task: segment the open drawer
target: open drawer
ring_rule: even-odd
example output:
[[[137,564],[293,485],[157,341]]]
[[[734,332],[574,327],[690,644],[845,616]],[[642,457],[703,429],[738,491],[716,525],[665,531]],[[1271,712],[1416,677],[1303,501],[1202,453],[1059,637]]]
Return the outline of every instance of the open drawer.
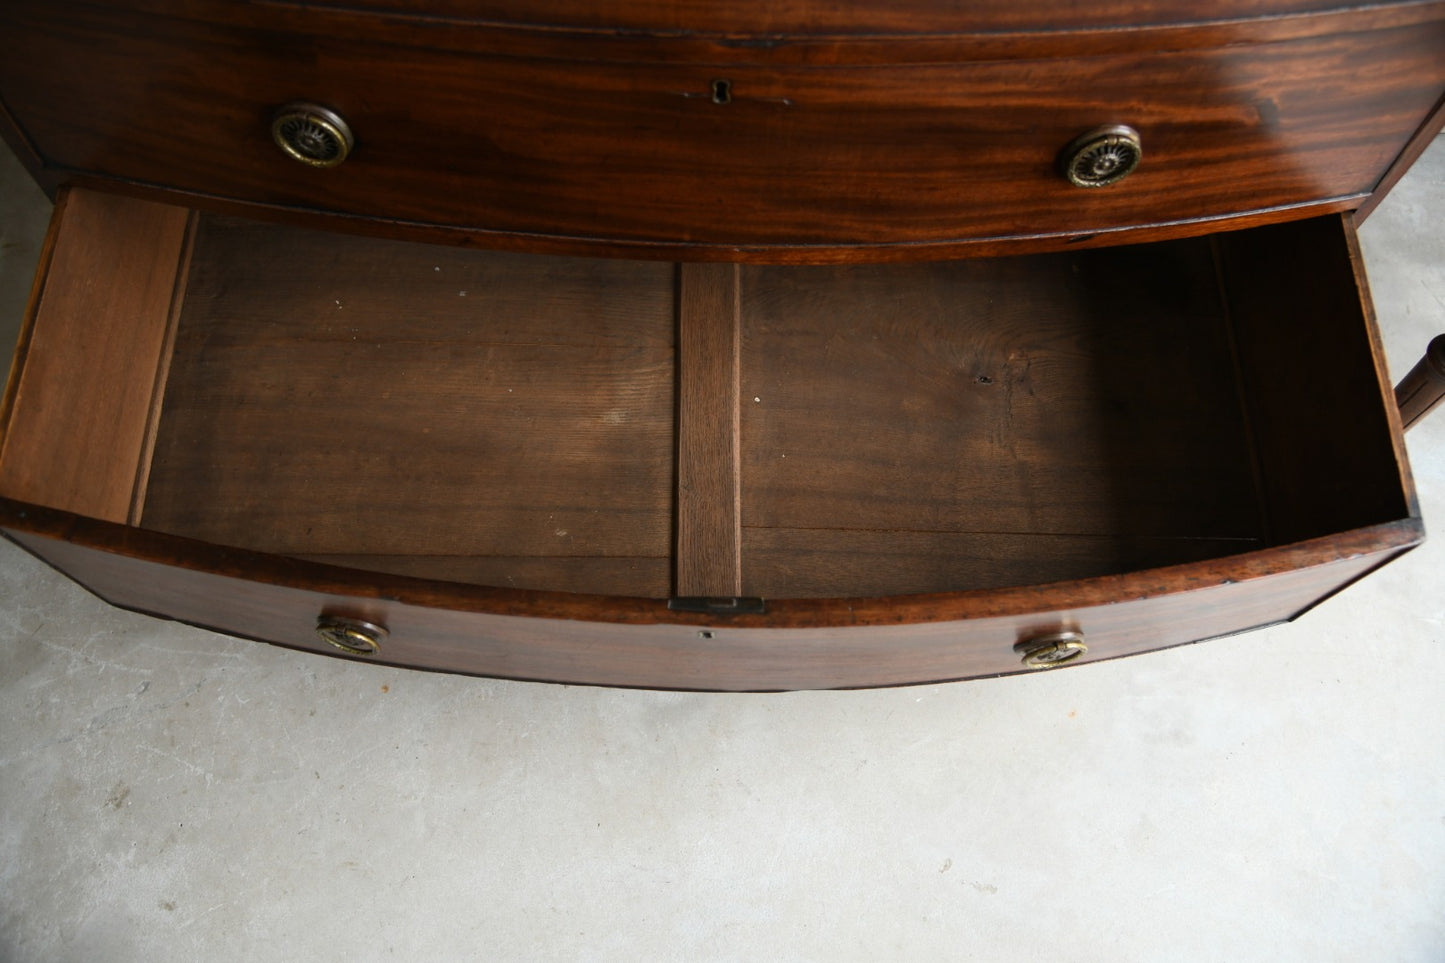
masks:
[[[396,664],[525,679],[681,688],[766,689],[891,685],[992,675],[1145,651],[1288,620],[1423,537],[1350,220],[1331,217],[1149,245],[1005,258],[888,265],[730,265],[542,257],[323,234],[74,189],[61,195],[0,418],[0,527],[13,539],[115,604],[247,637]]]

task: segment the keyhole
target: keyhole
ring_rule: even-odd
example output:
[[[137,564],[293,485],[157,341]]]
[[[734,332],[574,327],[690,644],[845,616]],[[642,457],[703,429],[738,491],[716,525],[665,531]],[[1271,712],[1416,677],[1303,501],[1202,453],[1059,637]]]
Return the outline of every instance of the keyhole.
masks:
[[[717,79],[712,81],[711,88],[711,98],[713,103],[718,104],[727,104],[731,102],[732,97],[731,82],[726,79]]]

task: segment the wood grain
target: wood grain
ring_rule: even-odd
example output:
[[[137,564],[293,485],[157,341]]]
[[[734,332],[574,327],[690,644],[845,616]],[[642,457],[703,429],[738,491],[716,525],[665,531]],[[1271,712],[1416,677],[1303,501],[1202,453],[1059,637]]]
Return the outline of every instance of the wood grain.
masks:
[[[969,589],[974,582],[938,583],[943,571],[963,580],[985,567],[965,562],[940,569],[939,547],[989,544],[1000,552],[1046,550],[1043,558],[1003,556],[982,584],[997,585],[1004,571],[1031,581],[1094,574],[1107,557],[1134,565],[1143,546],[1155,552],[1152,565],[1183,561],[1206,540],[1226,551],[1263,536],[1226,323],[1208,243],[1192,241],[1095,253],[919,265],[744,269],[743,520],[748,545],[778,540],[757,530],[782,530],[799,559],[755,569],[749,557],[743,589],[750,595],[868,595],[898,591],[897,576],[885,567],[837,562],[864,540],[880,561],[880,541],[896,535],[888,565],[925,572],[931,589]],[[1128,552],[1100,545],[1092,558],[1075,550],[1092,537],[1134,545]],[[800,571],[803,557],[812,557],[820,570]]]
[[[898,598],[777,602],[765,615],[739,616],[719,625],[703,616],[669,612],[662,601],[493,590],[364,573],[210,546],[177,538],[68,516],[0,499],[0,530],[115,604],[257,639],[335,656],[313,633],[321,611],[362,617],[392,630],[377,662],[520,679],[681,689],[762,690],[898,685],[1023,672],[1013,648],[1015,641],[1064,627],[1083,631],[1091,647],[1086,662],[1177,645],[1292,618],[1418,541],[1423,533],[1416,518],[1326,539],[1197,564],[1036,588]]]
[[[33,302],[0,451],[0,490],[7,495],[116,522],[129,518],[185,243],[189,216],[187,210],[76,190],[56,210],[57,229],[38,302]]]
[[[678,363],[679,372],[676,595],[730,597],[741,595],[742,578],[739,410],[740,320],[739,270],[737,265],[684,264],[680,266]]]
[[[493,556],[503,559],[556,557],[560,578],[581,558],[669,559],[672,511],[674,272],[669,265],[614,261],[564,261],[331,236],[229,221],[204,220],[199,235],[141,523],[149,528],[277,553],[394,556]],[[659,588],[647,581],[634,594]]]
[[[1267,4],[1240,0],[1217,0],[1206,7],[1186,0],[1135,0],[1060,7],[1050,4],[1026,4],[1004,0],[975,0],[966,4],[942,4],[928,0],[907,0],[880,5],[862,0],[822,3],[811,0],[788,0],[745,9],[723,0],[670,0],[666,3],[640,3],[633,0],[568,0],[526,3],[497,0],[328,0],[304,5],[368,10],[421,17],[440,17],[459,22],[490,22],[613,31],[712,33],[734,36],[775,36],[779,34],[961,33],[1083,29],[1267,17],[1346,8],[1339,0],[1276,0]]]
[[[361,15],[287,8],[203,4],[182,17],[40,3],[6,5],[0,24],[0,93],[53,169],[190,193],[204,203],[228,198],[299,216],[329,212],[440,228],[490,244],[537,250],[649,251],[651,256],[854,259],[939,257],[984,239],[1090,238],[1147,224],[1185,233],[1202,218],[1249,216],[1310,204],[1358,205],[1374,189],[1439,100],[1445,84],[1445,7],[1392,7],[1343,13],[1334,33],[1255,43],[1246,35],[1216,46],[1178,50],[1148,31],[1128,31],[1126,48],[1088,55],[1020,56],[1018,49],[915,61],[908,37],[865,57],[841,41],[806,64],[788,61],[788,45],[738,45],[738,61],[664,46],[623,60],[589,59],[572,46],[521,56],[494,37],[468,45],[465,25],[379,40]],[[302,95],[330,105],[349,119],[360,142],[354,157],[335,171],[313,171],[287,160],[267,139],[267,118],[276,106]],[[1057,152],[1083,130],[1113,121],[1131,123],[1144,135],[1145,161],[1129,180],[1105,191],[1080,191],[1055,173]],[[1385,9],[1427,18],[1408,26],[1371,30]],[[707,91],[720,76],[733,83],[730,104],[712,104]]]
[[[1392,188],[1425,151],[1445,127],[1445,93],[1440,99],[1384,175],[1373,191],[1355,212],[1355,220],[1357,225],[1363,222],[1377,207]]]
[[[1274,541],[1295,541],[1414,513],[1414,494],[1398,432],[1392,422],[1393,394],[1379,362],[1378,338],[1349,219],[1327,218],[1220,236],[1219,245],[1223,278],[1239,348],[1242,382],[1261,465],[1263,492]],[[1308,320],[1297,324],[1281,323],[1290,317]]]
[[[186,232],[186,239],[181,251],[165,331],[156,363],[155,379],[151,393],[151,402],[136,468],[136,477],[131,496],[131,505],[127,518],[128,524],[139,524],[147,492],[152,462],[167,385],[170,374],[181,313],[190,279],[190,263],[196,237],[199,213],[190,210]]]
[[[701,63],[884,64],[1090,56],[1147,49],[1180,50],[1286,40],[1416,25],[1439,18],[1445,7],[1441,0],[1392,0],[1353,4],[1307,0],[1298,4],[1252,4],[1231,14],[1223,2],[1207,8],[1141,4],[1119,5],[1099,19],[1092,8],[1066,13],[1053,4],[1015,5],[1004,19],[978,5],[942,5],[929,2],[926,12],[895,5],[836,11],[815,6],[793,30],[759,30],[767,20],[762,11],[742,13],[738,29],[710,30],[696,6],[689,11],[670,0],[662,4],[631,4],[611,22],[546,22],[556,9],[511,5],[503,17],[476,16],[477,6],[465,0],[466,8],[450,7],[447,0],[421,0],[409,10],[277,0],[261,5],[212,0],[64,0],[84,11],[106,6],[134,16],[180,17],[233,28],[340,36],[410,47],[424,46],[470,53],[508,52],[511,56],[620,62],[667,60]],[[700,19],[681,29],[671,25],[679,15]],[[891,28],[881,21],[899,13]]]
[[[640,596],[663,598],[670,594],[673,582],[673,566],[670,558],[640,557],[493,556],[357,555],[334,555],[295,553],[291,557],[332,566],[342,566],[365,572],[385,573],[446,582],[541,591],[558,591],[603,596]]]
[[[836,598],[842,595],[887,596],[958,591],[961,587],[991,589],[1081,579],[1225,557],[1266,547],[1261,538],[1155,538],[1121,535],[1086,535],[1031,533],[878,531],[839,528],[827,531],[751,527],[744,532],[748,592],[769,593],[790,598]]]

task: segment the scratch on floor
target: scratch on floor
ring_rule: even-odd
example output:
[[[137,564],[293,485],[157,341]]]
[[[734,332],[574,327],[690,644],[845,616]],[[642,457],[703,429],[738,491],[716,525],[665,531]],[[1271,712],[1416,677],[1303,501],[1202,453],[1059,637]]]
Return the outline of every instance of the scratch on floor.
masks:
[[[85,648],[80,649],[41,639],[35,640],[43,647],[64,653],[72,660],[66,675],[74,674],[89,666],[98,666],[102,669],[109,668],[121,671],[143,674],[153,674],[154,668],[132,666],[109,661],[96,656]]]
[[[229,905],[229,902],[223,902],[215,904],[198,914],[189,918],[180,924],[179,929],[187,929],[195,923],[201,920],[223,907]]]
[[[204,658],[215,658],[242,659],[245,653],[226,651],[220,648],[200,650],[176,649],[153,643],[139,643],[136,648],[152,649],[168,656],[192,656]]]
[[[147,745],[142,745],[138,747],[144,751],[169,759],[179,764],[194,774],[204,776],[208,787],[213,785],[216,777],[212,772],[202,767],[198,766],[179,756]]]

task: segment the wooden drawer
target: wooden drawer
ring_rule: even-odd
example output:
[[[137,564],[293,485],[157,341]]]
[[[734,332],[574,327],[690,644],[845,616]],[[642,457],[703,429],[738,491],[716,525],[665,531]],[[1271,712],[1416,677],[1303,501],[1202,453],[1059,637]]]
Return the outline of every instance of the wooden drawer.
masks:
[[[1060,632],[1082,633],[1089,661],[1187,642],[1288,619],[1420,540],[1422,533],[1349,220],[1333,216],[1202,238],[1025,257],[894,265],[735,265],[559,258],[330,235],[77,190],[62,195],[0,424],[0,528],[113,603],[253,638],[324,651],[317,618],[347,616],[390,629],[373,660],[506,677],[685,688],[766,689],[900,684],[1024,671],[1015,645]]]
[[[1114,232],[1147,226],[1157,235],[1203,234],[1223,217],[1253,223],[1293,216],[1300,205],[1348,210],[1372,193],[1445,92],[1445,4],[1394,4],[1189,26],[921,33],[834,35],[818,30],[760,40],[664,29],[613,32],[338,10],[214,2],[81,4],[46,1],[0,7],[0,97],[51,176],[182,192],[181,204],[251,204],[276,216],[347,216],[371,231],[447,231],[515,249],[695,258],[814,261],[934,258],[1015,239],[1040,247],[1103,243]],[[340,113],[356,134],[354,154],[334,169],[310,169],[287,158],[269,140],[272,113],[292,101],[311,101]],[[1131,124],[1142,137],[1144,161],[1128,179],[1102,190],[1073,188],[1057,171],[1060,152],[1080,133],[1108,124]]]

